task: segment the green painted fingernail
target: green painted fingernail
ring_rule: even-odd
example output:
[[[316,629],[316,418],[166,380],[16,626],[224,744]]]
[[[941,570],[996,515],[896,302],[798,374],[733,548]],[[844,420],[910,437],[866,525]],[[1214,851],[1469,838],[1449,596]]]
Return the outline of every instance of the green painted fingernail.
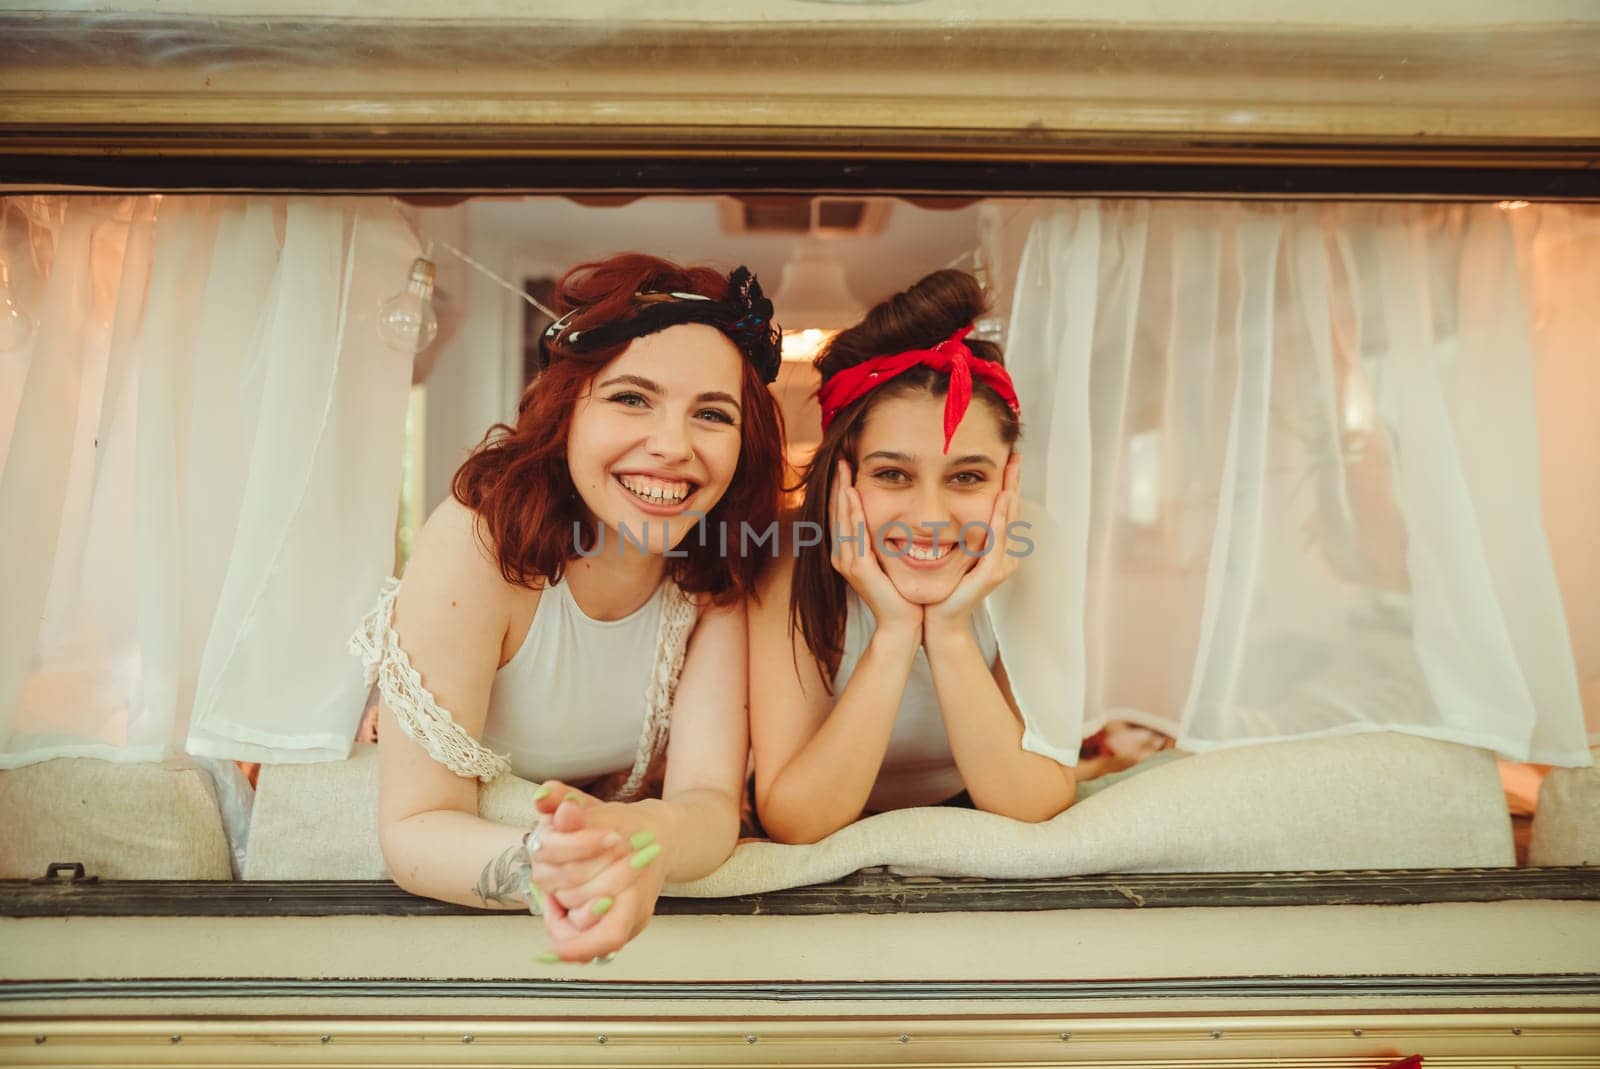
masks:
[[[636,852],[630,860],[630,867],[636,870],[644,868],[655,860],[661,854],[661,846],[657,843],[653,843]]]
[[[633,834],[629,839],[630,846],[635,850],[639,850],[644,848],[655,842],[655,837],[652,831],[645,830]]]
[[[542,891],[536,886],[530,886],[530,896],[537,905],[541,914],[545,911],[545,897]]]
[[[594,901],[589,910],[593,916],[598,917],[602,916],[609,911],[613,904],[613,898],[609,896],[604,896]]]
[[[533,801],[537,802],[542,800],[550,794],[550,787],[541,785],[537,788],[533,794]]]
[[[535,960],[545,964],[559,964],[562,960],[559,955],[553,952],[547,951],[536,955]]]

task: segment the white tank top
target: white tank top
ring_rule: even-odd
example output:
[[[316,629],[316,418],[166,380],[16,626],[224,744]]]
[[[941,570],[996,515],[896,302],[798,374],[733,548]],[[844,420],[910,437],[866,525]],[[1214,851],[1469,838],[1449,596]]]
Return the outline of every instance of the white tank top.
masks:
[[[871,811],[939,804],[962,792],[964,785],[951,750],[925,650],[919,647],[911,667],[880,772],[866,807]],[[847,613],[839,668],[834,677],[834,695],[841,695],[876,626],[870,611],[852,589],[847,589]],[[985,662],[993,668],[997,655],[997,644],[985,605],[973,612],[973,628]]]
[[[493,682],[482,741],[490,750],[507,754],[514,774],[533,781],[557,779],[576,784],[632,767],[645,719],[648,686],[655,661],[663,608],[664,584],[639,608],[620,620],[600,621],[588,617],[576,603],[566,582],[557,582],[542,591],[527,635],[513,657],[498,671]]]

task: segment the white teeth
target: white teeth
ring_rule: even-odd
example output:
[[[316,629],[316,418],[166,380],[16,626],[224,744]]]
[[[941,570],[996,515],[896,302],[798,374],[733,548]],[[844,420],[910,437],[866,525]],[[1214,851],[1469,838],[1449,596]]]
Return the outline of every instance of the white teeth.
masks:
[[[952,543],[945,543],[935,546],[921,547],[913,543],[907,546],[907,555],[913,559],[927,561],[942,559],[954,548]]]
[[[658,504],[676,503],[686,499],[691,489],[691,484],[684,482],[672,482],[646,477],[625,475],[619,477],[619,481],[631,492],[642,499]]]

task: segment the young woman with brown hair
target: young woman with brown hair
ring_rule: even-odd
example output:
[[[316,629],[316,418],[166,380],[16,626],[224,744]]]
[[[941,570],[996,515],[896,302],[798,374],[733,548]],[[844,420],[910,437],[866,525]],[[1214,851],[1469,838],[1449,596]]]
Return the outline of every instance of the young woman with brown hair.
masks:
[[[817,359],[824,435],[805,477],[799,528],[830,533],[820,545],[800,540],[763,579],[750,609],[751,715],[758,813],[768,835],[785,842],[815,842],[868,812],[945,802],[965,792],[978,808],[1027,821],[1047,820],[1072,804],[1076,785],[1071,767],[1023,748],[1025,726],[1012,699],[985,603],[988,595],[1012,576],[1027,548],[1018,495],[1019,406],[996,345],[968,336],[985,303],[973,277],[949,270],[934,273],[869,312],[862,322],[838,334]]]
[[[540,907],[558,959],[584,962],[613,952],[647,924],[663,881],[697,879],[724,861],[736,842],[748,744],[742,681],[745,669],[744,597],[753,587],[758,558],[728,557],[693,533],[699,523],[771,523],[782,476],[782,422],[768,388],[780,359],[770,304],[744,268],[730,275],[630,254],[574,268],[557,287],[561,317],[545,335],[548,363],[522,396],[515,426],[498,425],[456,474],[452,493],[422,529],[402,585],[394,581],[354,640],[380,684],[380,837],[394,881],[417,895],[490,908]],[[506,769],[543,784],[536,831],[492,823],[477,816],[478,786]]]

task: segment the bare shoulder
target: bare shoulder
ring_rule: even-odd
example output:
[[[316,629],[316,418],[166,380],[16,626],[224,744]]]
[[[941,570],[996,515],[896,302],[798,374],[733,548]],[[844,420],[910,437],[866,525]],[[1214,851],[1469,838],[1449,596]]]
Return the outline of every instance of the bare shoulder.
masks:
[[[427,694],[447,718],[473,739],[481,738],[487,718],[495,674],[508,630],[510,605],[516,589],[502,577],[491,550],[480,537],[477,516],[452,498],[435,509],[418,535],[395,604],[394,627],[400,643]],[[397,709],[386,705],[380,729],[380,820],[386,827],[417,813],[445,809],[475,813],[477,782],[459,776],[438,762],[408,730],[398,730]]]
[[[478,514],[454,497],[449,496],[437,506],[427,519],[418,535],[415,548],[415,556],[423,556],[435,550],[451,555],[465,555],[462,551],[469,550],[484,563],[494,565],[494,558],[482,521]]]
[[[405,571],[400,600],[402,609],[450,616],[480,635],[497,628],[503,634],[519,589],[504,579],[478,515],[451,496],[435,509],[420,531]]]

